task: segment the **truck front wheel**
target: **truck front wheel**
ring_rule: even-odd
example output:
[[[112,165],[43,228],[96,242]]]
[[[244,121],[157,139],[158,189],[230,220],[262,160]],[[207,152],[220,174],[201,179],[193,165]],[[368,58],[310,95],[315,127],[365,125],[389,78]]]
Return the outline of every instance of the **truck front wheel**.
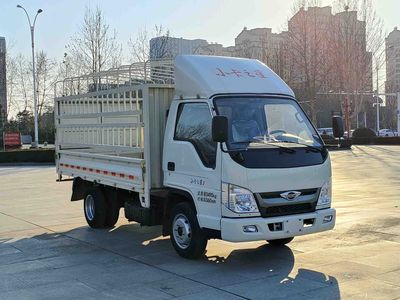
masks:
[[[273,246],[282,246],[291,242],[294,238],[295,237],[291,237],[289,238],[278,239],[272,240],[267,240],[269,244],[271,244]]]
[[[200,258],[205,252],[208,240],[207,238],[199,226],[195,212],[192,206],[186,202],[176,204],[172,210],[170,227],[171,225],[171,242],[177,253],[182,257],[192,259]]]
[[[89,226],[93,228],[100,228],[105,225],[107,208],[107,204],[103,194],[98,188],[92,188],[87,191],[84,200],[84,212],[86,220]]]

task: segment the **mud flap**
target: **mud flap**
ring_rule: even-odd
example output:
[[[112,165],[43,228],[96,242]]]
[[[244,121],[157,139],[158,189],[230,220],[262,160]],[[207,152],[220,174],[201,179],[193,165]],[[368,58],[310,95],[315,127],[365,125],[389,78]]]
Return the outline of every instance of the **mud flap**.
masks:
[[[71,201],[73,201],[82,200],[88,187],[88,186],[87,182],[78,177],[76,179],[75,177],[73,181],[72,190]]]

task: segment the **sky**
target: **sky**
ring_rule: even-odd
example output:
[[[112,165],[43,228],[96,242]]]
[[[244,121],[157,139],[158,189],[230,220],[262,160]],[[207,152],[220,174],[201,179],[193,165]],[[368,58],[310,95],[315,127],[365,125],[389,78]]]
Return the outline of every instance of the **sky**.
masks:
[[[16,7],[17,3],[24,6],[33,17],[39,7],[44,11],[39,15],[35,29],[35,44],[37,50],[43,50],[48,53],[50,57],[61,60],[67,43],[78,29],[83,17],[86,6],[94,7],[99,6],[102,10],[111,28],[116,29],[119,39],[125,48],[130,38],[135,38],[139,30],[146,27],[149,31],[157,24],[169,29],[172,36],[190,39],[199,38],[229,46],[234,44],[234,39],[243,28],[270,27],[275,32],[281,31],[291,13],[291,8],[295,0],[0,0],[0,36],[5,36],[13,54],[20,53],[30,56],[30,34],[27,20],[24,12]],[[386,32],[390,32],[396,26],[400,27],[400,0],[372,0],[380,17],[384,19]],[[324,5],[331,4],[331,0],[322,0]]]

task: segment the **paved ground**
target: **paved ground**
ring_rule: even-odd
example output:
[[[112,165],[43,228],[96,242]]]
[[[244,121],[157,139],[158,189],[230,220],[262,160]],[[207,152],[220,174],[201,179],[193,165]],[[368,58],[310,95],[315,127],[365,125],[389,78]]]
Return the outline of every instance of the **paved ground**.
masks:
[[[86,226],[82,211],[82,202],[69,203],[71,182],[55,183],[54,167],[0,167],[0,299],[95,298],[166,299],[177,297],[188,299],[270,299],[274,298],[301,299],[400,299],[400,147],[354,147],[352,151],[331,152],[334,170],[334,205],[337,209],[337,225],[334,231],[297,238],[287,247],[275,250],[262,242],[236,244],[213,240],[209,244],[206,258],[198,261],[190,261],[179,258],[173,250],[168,239],[160,237],[160,228],[142,228],[134,223],[129,224],[121,217],[117,227],[111,230],[92,230]]]

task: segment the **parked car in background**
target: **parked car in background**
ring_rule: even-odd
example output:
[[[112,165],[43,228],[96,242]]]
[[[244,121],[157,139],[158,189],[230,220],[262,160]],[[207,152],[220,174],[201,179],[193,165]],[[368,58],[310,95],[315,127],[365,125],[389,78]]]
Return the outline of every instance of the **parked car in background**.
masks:
[[[394,130],[390,129],[382,129],[380,130],[379,131],[378,136],[384,136],[389,137],[398,136],[398,132]]]
[[[317,131],[318,131],[320,135],[328,135],[333,136],[333,129],[331,128],[318,128]]]

